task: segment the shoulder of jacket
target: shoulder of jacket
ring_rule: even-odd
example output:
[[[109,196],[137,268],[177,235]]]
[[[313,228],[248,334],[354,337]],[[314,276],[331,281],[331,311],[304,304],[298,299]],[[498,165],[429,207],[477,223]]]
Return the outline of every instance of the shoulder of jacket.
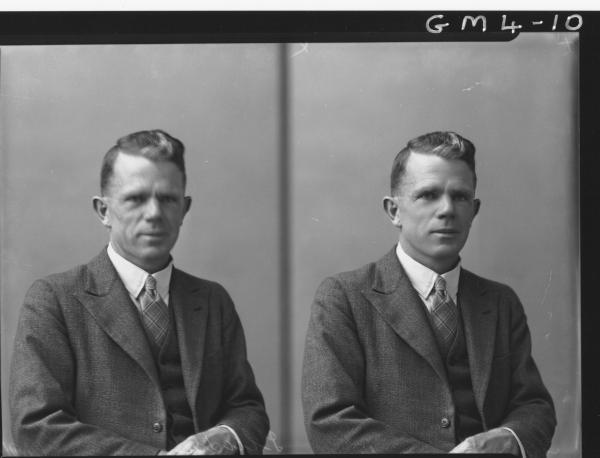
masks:
[[[376,262],[370,262],[356,269],[340,272],[326,278],[322,283],[331,282],[335,283],[346,289],[355,290],[363,290],[366,284],[371,284],[374,278],[376,267]]]
[[[498,293],[516,297],[516,294],[512,288],[508,285],[504,283],[489,279],[476,274],[468,270],[463,268],[462,273],[465,277],[466,281],[475,282],[481,290],[488,291],[496,292]]]
[[[33,285],[40,284],[44,284],[49,286],[53,289],[59,289],[72,290],[78,288],[82,283],[87,271],[87,267],[84,263],[62,272],[54,273],[45,276],[36,280]]]

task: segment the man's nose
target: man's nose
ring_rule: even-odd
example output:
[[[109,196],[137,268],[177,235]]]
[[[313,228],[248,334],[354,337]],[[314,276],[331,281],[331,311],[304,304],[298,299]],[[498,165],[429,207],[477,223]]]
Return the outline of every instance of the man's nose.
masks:
[[[146,218],[151,219],[160,217],[162,212],[161,208],[160,203],[157,198],[151,197],[153,198],[148,199],[145,209],[145,214]]]
[[[439,202],[438,215],[440,217],[444,217],[453,216],[455,212],[455,204],[451,196],[447,195],[442,195]]]

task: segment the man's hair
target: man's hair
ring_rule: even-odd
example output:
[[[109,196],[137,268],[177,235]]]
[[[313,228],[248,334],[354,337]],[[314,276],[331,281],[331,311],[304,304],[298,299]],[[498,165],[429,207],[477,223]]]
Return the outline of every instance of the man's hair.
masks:
[[[422,135],[411,140],[407,144],[396,156],[393,162],[391,176],[391,191],[392,195],[399,190],[401,184],[401,180],[405,172],[406,163],[411,153],[430,154],[435,155],[450,160],[460,160],[466,163],[473,174],[474,184],[476,186],[475,157],[475,147],[472,142],[456,133],[448,131],[437,131]]]
[[[110,180],[113,174],[114,163],[119,153],[137,156],[141,156],[156,162],[162,161],[174,163],[183,174],[183,183],[185,188],[186,176],[184,158],[184,152],[185,148],[182,142],[162,130],[157,129],[153,130],[141,131],[129,134],[118,139],[115,145],[108,150],[103,159],[100,178],[100,186],[102,195],[105,194],[110,184]]]

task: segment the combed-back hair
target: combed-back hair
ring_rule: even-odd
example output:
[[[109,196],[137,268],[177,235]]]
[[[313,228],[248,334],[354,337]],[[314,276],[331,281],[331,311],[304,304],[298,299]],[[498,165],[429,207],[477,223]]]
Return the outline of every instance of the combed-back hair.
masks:
[[[183,174],[183,182],[185,188],[186,178],[184,155],[185,148],[182,142],[163,131],[159,129],[134,132],[118,139],[115,145],[108,150],[103,159],[100,177],[100,188],[103,196],[106,192],[113,174],[114,163],[119,153],[144,157],[153,161],[164,161],[174,163]]]
[[[438,156],[447,159],[454,159],[464,161],[473,173],[474,185],[476,185],[475,158],[475,147],[471,141],[454,132],[448,131],[437,131],[422,135],[411,140],[407,144],[396,156],[393,162],[391,174],[390,186],[392,195],[398,192],[400,188],[402,178],[405,172],[406,163],[411,153],[430,154]]]

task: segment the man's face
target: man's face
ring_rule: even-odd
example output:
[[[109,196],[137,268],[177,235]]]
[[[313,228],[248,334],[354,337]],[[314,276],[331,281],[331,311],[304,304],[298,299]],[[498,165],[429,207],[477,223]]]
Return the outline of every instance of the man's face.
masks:
[[[151,273],[161,269],[168,263],[170,252],[178,237],[179,229],[188,210],[191,202],[190,198],[184,196],[183,174],[173,162],[154,162],[144,157],[119,153],[115,161],[112,176],[105,196],[94,198],[94,205],[103,223],[110,231],[110,240],[115,250],[122,256],[143,269]]]
[[[458,160],[449,160],[433,155],[411,153],[407,161],[405,172],[401,180],[400,189],[397,196],[384,198],[384,206],[394,225],[400,229],[399,241],[404,251],[414,259],[438,273],[443,273],[453,268],[459,258],[459,253],[466,242],[472,221],[479,209],[480,202],[475,198],[474,175],[465,162]]]

